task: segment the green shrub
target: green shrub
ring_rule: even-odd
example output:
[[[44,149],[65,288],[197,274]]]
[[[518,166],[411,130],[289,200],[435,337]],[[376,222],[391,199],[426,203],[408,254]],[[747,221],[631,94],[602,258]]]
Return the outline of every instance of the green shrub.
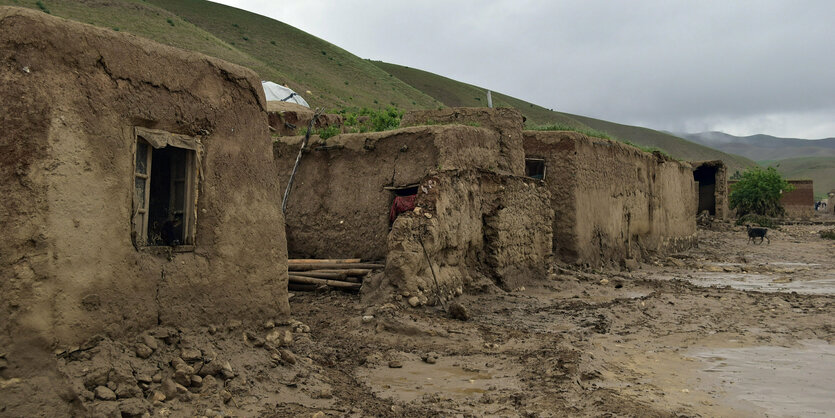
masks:
[[[594,137],[608,139],[615,139],[607,133],[593,129],[587,128],[579,128],[567,125],[557,123],[533,126],[529,127],[530,130],[543,131],[572,131],[581,133],[591,137]]]
[[[835,240],[835,227],[831,229],[825,230],[821,230],[820,233],[821,238]]]
[[[169,25],[173,27],[174,25],[175,27],[175,25],[174,21],[170,18],[169,18],[166,20]]]
[[[754,167],[744,171],[741,175],[739,181],[731,187],[730,198],[730,207],[737,210],[737,215],[755,214],[773,217],[780,217],[785,215],[785,210],[780,203],[781,194],[795,189],[772,167],[765,169]]]
[[[41,0],[38,0],[36,3],[39,9],[48,14],[51,14],[50,10],[49,10]]]

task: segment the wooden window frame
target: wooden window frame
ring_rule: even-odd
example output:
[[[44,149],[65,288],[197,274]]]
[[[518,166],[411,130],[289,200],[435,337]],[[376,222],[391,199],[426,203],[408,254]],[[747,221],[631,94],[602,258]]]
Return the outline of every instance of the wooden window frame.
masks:
[[[132,234],[135,246],[147,248],[164,247],[148,244],[149,208],[151,197],[151,180],[154,150],[167,147],[172,147],[186,150],[185,157],[185,176],[177,178],[172,177],[169,198],[170,202],[176,200],[174,183],[183,182],[183,203],[182,207],[183,225],[183,239],[181,245],[174,246],[175,252],[193,251],[195,243],[199,181],[202,177],[201,164],[203,149],[202,145],[198,138],[175,134],[164,131],[135,127],[133,139],[133,189]],[[145,173],[140,173],[137,161],[139,147],[146,147],[146,154]],[[136,191],[136,179],[143,179],[145,183],[143,200]]]

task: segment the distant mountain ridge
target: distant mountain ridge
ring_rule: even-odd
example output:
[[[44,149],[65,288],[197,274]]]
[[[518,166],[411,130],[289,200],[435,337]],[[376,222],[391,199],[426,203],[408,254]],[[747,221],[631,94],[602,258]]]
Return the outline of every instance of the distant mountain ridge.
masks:
[[[674,133],[672,134],[703,145],[729,153],[743,156],[757,161],[766,160],[773,160],[800,157],[823,157],[830,156],[835,157],[835,137],[816,140],[810,140],[795,138],[784,138],[761,134],[746,136],[737,136],[715,131],[696,133]]]

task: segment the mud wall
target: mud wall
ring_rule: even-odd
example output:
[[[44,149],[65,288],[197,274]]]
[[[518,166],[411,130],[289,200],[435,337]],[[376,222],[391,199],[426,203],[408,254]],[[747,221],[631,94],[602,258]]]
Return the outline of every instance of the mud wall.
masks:
[[[567,262],[597,265],[629,259],[645,259],[654,254],[688,247],[694,244],[696,200],[696,193],[691,166],[670,160],[658,154],[649,154],[630,146],[613,141],[589,137],[575,132],[537,132],[524,132],[526,156],[546,159],[546,176],[543,184],[551,191],[555,213],[553,246],[560,259]]]
[[[418,125],[457,124],[487,128],[499,133],[499,148],[501,155],[505,157],[491,170],[516,175],[524,175],[524,150],[522,146],[522,131],[525,118],[518,110],[509,108],[476,108],[456,107],[437,110],[412,111],[405,114],[401,121],[401,127],[406,127]]]
[[[794,191],[784,192],[780,201],[786,211],[786,215],[793,218],[811,218],[814,214],[814,201],[813,180],[787,180],[794,187]]]
[[[395,193],[385,187],[398,187],[417,184],[429,174],[445,170],[474,169],[490,170],[511,164],[508,156],[503,154],[500,134],[490,129],[460,125],[443,126],[421,126],[380,133],[339,135],[323,141],[314,136],[299,166],[287,206],[286,218],[288,247],[291,257],[308,258],[360,258],[368,260],[385,260],[389,228],[389,210]],[[299,137],[276,138],[274,149],[280,184],[286,185],[288,181],[303,138]],[[275,199],[280,202],[281,194]]]
[[[223,322],[229,318],[260,319],[288,314],[286,259],[283,219],[275,197],[281,195],[267,130],[264,98],[257,75],[249,70],[208,57],[185,52],[131,36],[55,18],[40,12],[0,7],[0,126],[0,196],[0,229],[4,230],[0,246],[0,327],[0,346],[9,347],[13,339],[18,347],[76,344],[95,334],[121,335],[159,324],[190,325]],[[135,249],[131,237],[135,125],[196,137],[205,151],[201,162],[194,251],[184,253]]]
[[[431,176],[422,182],[417,197],[415,211],[403,214],[395,220],[388,242],[388,251],[383,288],[387,285],[394,287],[396,293],[406,298],[416,297],[420,304],[436,304],[436,295],[449,296],[461,292],[462,288],[484,278],[509,290],[543,278],[552,252],[552,232],[553,217],[549,192],[537,181],[521,177],[474,171],[445,171]]]

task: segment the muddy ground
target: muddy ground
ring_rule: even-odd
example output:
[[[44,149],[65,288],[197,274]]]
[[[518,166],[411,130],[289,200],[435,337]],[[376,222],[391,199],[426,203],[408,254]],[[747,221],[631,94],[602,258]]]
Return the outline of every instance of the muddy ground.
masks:
[[[835,355],[835,241],[819,238],[820,225],[788,225],[772,232],[771,245],[752,245],[741,228],[721,223],[712,230],[700,230],[700,247],[640,266],[636,271],[582,271],[556,265],[540,285],[505,292],[487,284],[456,299],[467,309],[468,321],[449,318],[440,307],[415,309],[393,304],[369,308],[358,295],[333,291],[294,294],[291,302],[295,322],[228,323],[201,329],[156,328],[130,340],[114,341],[104,338],[56,354],[58,374],[0,379],[3,415],[196,416],[400,416],[828,416],[834,412]],[[44,397],[45,387],[56,393]]]

